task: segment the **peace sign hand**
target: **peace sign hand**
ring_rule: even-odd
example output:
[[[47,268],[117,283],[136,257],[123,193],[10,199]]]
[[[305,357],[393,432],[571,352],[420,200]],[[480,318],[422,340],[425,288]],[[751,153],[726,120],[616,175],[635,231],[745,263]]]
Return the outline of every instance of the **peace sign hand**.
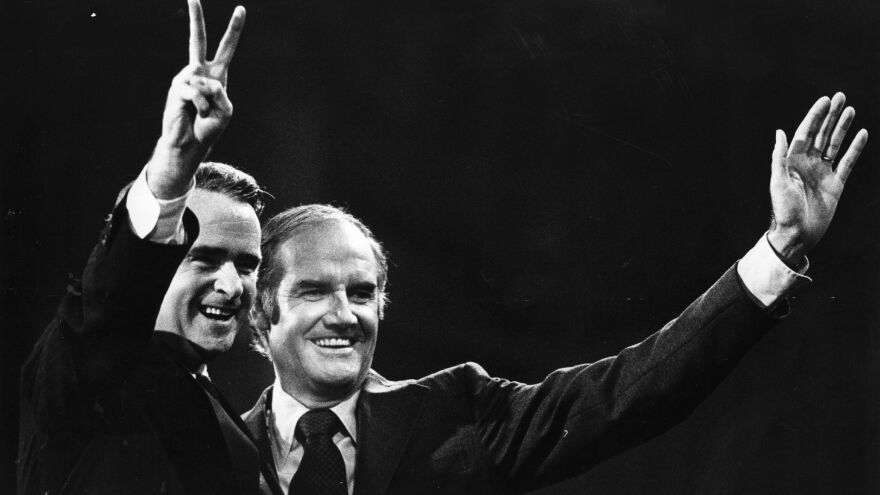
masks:
[[[226,91],[229,66],[245,22],[245,9],[239,5],[235,10],[213,60],[206,60],[207,43],[203,12],[199,0],[188,0],[190,24],[189,53],[189,64],[175,76],[170,87],[163,116],[163,131],[148,167],[147,178],[151,190],[159,199],[168,199],[180,196],[185,193],[198,166],[219,138],[231,119],[233,108]]]

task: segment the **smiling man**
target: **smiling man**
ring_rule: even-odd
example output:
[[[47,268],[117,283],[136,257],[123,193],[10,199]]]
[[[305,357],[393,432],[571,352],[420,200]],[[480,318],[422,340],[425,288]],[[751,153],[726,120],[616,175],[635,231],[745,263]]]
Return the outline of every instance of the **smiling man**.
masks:
[[[303,221],[302,232],[283,245],[277,255],[285,273],[277,285],[276,294],[283,294],[284,306],[278,309],[276,327],[283,329],[267,341],[272,356],[279,356],[275,361],[278,375],[286,378],[288,392],[309,408],[327,407],[345,399],[362,383],[368,372],[376,344],[380,302],[377,298],[385,284],[377,266],[377,254],[382,251],[357,225],[363,225],[343,213],[319,206],[305,208],[290,222]],[[261,282],[262,286],[275,283],[274,273]],[[301,220],[311,215],[315,216],[314,223]],[[269,230],[266,235],[275,240],[274,230]]]
[[[81,283],[71,284],[58,312],[23,367],[19,493],[30,494],[280,494],[269,463],[263,461],[245,426],[208,379],[205,364],[230,348],[237,332],[248,327],[260,257],[260,213],[263,195],[253,177],[225,164],[201,163],[231,120],[232,106],[226,94],[227,72],[245,19],[244,8],[237,7],[213,60],[206,60],[206,37],[200,0],[189,0],[190,26],[190,63],[172,80],[163,117],[163,127],[153,155],[136,180],[122,194],[84,270]]]
[[[818,100],[799,127],[790,146],[783,132],[778,130],[772,160],[770,187],[774,219],[771,229],[710,288],[664,328],[616,356],[593,363],[556,370],[538,384],[524,384],[491,377],[478,364],[466,363],[417,380],[389,381],[370,370],[385,300],[388,264],[383,249],[366,226],[350,214],[328,205],[297,206],[274,217],[264,225],[255,332],[256,343],[269,353],[278,377],[244,418],[265,456],[273,459],[282,487],[290,493],[325,494],[518,494],[579,474],[605,459],[652,438],[685,418],[787,309],[783,298],[807,268],[806,254],[824,234],[831,221],[846,180],[866,142],[868,133],[860,131],[836,168],[834,162],[855,113],[841,94]]]
[[[186,339],[209,358],[226,351],[230,348],[238,331],[249,327],[249,312],[255,295],[256,271],[260,261],[259,245],[260,231],[257,213],[261,208],[259,188],[253,178],[228,166],[210,163],[201,166],[196,176],[196,187],[186,204],[199,220],[198,236],[172,279],[164,298],[156,322],[156,330],[173,333]]]

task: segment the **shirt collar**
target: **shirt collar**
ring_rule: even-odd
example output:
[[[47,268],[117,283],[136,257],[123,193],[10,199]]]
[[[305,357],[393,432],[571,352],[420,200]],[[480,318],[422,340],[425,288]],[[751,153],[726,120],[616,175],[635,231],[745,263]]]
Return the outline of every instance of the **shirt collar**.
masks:
[[[277,376],[273,385],[271,410],[277,439],[281,441],[285,447],[290,448],[295,442],[294,433],[296,425],[302,415],[309,411],[307,407],[285,392],[281,385],[280,380]],[[355,411],[360,390],[358,390],[348,398],[336,405],[330,408],[338,417],[352,440],[357,444],[356,418]]]
[[[201,351],[199,347],[185,338],[173,333],[160,330],[155,330],[151,337],[181,366],[193,376],[198,374],[207,377],[207,370],[206,363],[208,359],[205,351]]]

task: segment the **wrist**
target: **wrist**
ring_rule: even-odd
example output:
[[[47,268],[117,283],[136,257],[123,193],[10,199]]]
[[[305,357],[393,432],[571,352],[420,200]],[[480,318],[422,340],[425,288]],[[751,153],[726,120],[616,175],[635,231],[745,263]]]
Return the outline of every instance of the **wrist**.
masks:
[[[792,232],[787,232],[782,229],[776,228],[771,230],[767,234],[768,241],[775,254],[790,268],[795,270],[803,264],[805,260],[805,256],[809,247],[805,244],[800,235]]]
[[[158,199],[166,200],[177,198],[185,194],[189,188],[193,177],[204,155],[194,149],[185,149],[172,145],[164,137],[159,139],[147,167],[146,175],[147,183],[154,196]]]

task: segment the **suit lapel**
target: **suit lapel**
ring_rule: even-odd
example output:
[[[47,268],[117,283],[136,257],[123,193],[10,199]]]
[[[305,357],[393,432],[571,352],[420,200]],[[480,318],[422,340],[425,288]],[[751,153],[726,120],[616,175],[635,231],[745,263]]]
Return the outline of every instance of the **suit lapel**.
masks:
[[[362,391],[358,402],[357,417],[358,444],[354,495],[366,495],[385,491],[400,461],[419,414],[427,388],[413,383],[404,385],[390,384],[377,375],[371,373]]]
[[[269,437],[266,412],[271,403],[272,391],[272,386],[269,386],[263,393],[253,408],[242,416],[241,426],[250,437],[259,450],[262,461],[263,474],[273,493],[284,495],[278,477]]]
[[[132,388],[144,391],[144,403],[148,406],[147,412],[174,466],[183,466],[179,473],[181,483],[189,490],[195,486],[200,486],[207,492],[230,493],[235,485],[232,469],[226,451],[219,423],[209,400],[203,389],[187,371],[179,365],[155,339],[151,339],[142,369],[133,379]]]
[[[208,416],[210,420],[196,425],[188,424],[183,426],[189,431],[199,427],[203,436],[197,437],[200,444],[205,437],[212,439],[221,439],[217,443],[218,459],[230,460],[227,454],[229,447],[223,436],[222,426],[206,393],[210,393],[229,418],[245,438],[256,446],[260,455],[260,470],[272,495],[284,495],[275,472],[274,461],[270,448],[265,449],[254,437],[248,427],[219,390],[212,386],[213,390],[209,391],[199,384],[182,365],[169,355],[166,348],[154,339],[150,342],[154,347],[151,362],[154,367],[166,370],[165,374],[175,377],[177,384],[167,385],[162,389],[177,391],[185,390],[185,396],[192,398],[191,403],[206,411],[212,411]],[[235,480],[233,475],[234,465],[223,470],[225,479],[213,481],[219,486],[228,488],[234,486]],[[173,410],[181,405],[179,401],[174,406],[168,405],[162,409]],[[265,437],[265,421],[262,421],[264,439]],[[264,417],[261,407],[260,418]],[[211,461],[211,464],[216,464],[220,461]],[[184,404],[190,404],[190,402],[180,401]]]

